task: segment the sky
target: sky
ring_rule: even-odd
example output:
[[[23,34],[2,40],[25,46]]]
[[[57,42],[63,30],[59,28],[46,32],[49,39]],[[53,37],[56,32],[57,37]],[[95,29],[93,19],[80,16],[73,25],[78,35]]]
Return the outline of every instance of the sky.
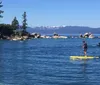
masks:
[[[11,24],[11,22],[15,16],[16,16],[20,24],[22,24],[22,15],[24,12],[25,10],[27,13],[27,20],[28,26],[34,27],[35,26],[60,26],[64,25],[71,26],[83,26],[96,27],[100,27],[100,0],[2,0],[2,4],[4,5],[1,9],[5,12],[2,14],[4,17],[4,18],[0,20],[0,22],[6,23],[7,24]]]

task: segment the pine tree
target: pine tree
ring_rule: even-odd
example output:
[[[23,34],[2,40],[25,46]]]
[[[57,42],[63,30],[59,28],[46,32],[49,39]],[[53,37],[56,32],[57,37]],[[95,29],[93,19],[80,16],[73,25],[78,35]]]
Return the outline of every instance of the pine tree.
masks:
[[[4,18],[3,17],[1,14],[5,11],[0,10],[0,18]],[[1,0],[0,2],[0,8],[3,7]]]
[[[17,30],[19,26],[19,23],[16,17],[15,16],[12,22],[12,24],[13,30]]]
[[[21,16],[23,17],[22,26],[23,32],[26,32],[27,25],[26,20],[27,22],[26,15],[27,17],[26,12],[23,12],[25,13]]]

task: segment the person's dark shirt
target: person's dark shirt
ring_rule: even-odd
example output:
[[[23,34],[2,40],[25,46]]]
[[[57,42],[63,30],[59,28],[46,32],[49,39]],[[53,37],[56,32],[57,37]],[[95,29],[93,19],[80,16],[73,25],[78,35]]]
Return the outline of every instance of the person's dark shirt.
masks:
[[[84,43],[83,46],[84,49],[87,49],[87,43]]]

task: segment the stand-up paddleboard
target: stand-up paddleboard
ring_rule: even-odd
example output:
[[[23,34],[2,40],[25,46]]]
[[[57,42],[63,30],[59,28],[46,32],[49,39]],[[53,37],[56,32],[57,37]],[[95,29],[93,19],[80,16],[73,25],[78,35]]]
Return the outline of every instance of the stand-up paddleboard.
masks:
[[[95,59],[100,57],[88,56],[70,56],[70,59],[74,60],[81,59],[79,60],[90,59]]]

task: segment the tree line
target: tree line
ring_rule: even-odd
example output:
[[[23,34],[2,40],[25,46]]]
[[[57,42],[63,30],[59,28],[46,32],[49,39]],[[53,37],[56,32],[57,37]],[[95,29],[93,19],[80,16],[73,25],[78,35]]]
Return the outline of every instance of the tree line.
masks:
[[[12,36],[17,35],[18,35],[22,36],[28,34],[27,30],[26,32],[27,26],[27,17],[26,19],[27,15],[25,11],[22,16],[23,19],[22,24],[22,25],[19,24],[19,20],[18,22],[16,15],[14,18],[11,23],[12,24],[1,24],[0,22],[0,37],[7,36],[9,36],[14,35]],[[0,4],[0,21],[1,23],[1,18],[3,18],[3,15],[1,15],[5,12],[2,10],[1,9],[3,7],[2,2],[1,0]]]

